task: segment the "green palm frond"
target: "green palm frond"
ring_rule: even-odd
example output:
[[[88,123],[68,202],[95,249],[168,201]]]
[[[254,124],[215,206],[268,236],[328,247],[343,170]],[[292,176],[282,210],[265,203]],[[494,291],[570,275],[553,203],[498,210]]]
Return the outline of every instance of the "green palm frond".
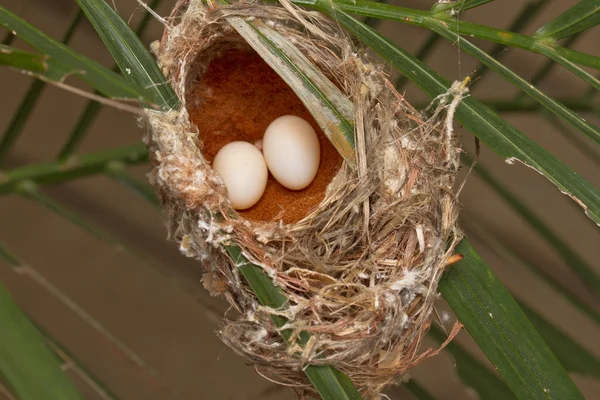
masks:
[[[80,54],[73,51],[63,44],[52,39],[0,5],[0,25],[11,31],[16,32],[19,38],[23,39],[45,56],[50,58],[53,63],[60,64],[72,74],[74,74],[109,98],[124,100],[125,99],[137,100],[145,99],[155,104],[160,104],[150,90],[126,79],[126,77],[116,74],[98,63]]]
[[[0,319],[3,323],[0,332],[0,340],[4,345],[0,347],[0,375],[7,384],[10,391],[23,400],[33,400],[47,397],[59,399],[72,400],[83,399],[75,387],[65,374],[60,370],[58,357],[43,343],[42,337],[31,322],[24,316],[5,289],[0,286]],[[10,320],[10,324],[5,323]]]

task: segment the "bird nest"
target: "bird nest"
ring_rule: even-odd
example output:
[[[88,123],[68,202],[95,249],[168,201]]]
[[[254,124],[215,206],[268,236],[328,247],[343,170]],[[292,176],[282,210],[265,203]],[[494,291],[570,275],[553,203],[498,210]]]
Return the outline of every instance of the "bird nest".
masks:
[[[237,312],[235,317],[226,319],[218,334],[226,344],[252,362],[261,373],[278,382],[311,390],[302,369],[310,365],[330,365],[346,373],[366,397],[376,398],[384,387],[437,351],[421,349],[422,340],[431,323],[440,278],[462,234],[457,226],[458,206],[454,181],[459,167],[459,151],[452,125],[452,113],[465,91],[459,84],[424,111],[417,111],[387,82],[384,65],[370,57],[332,20],[322,14],[285,5],[246,2],[223,6],[207,6],[198,0],[182,1],[168,20],[164,38],[153,46],[162,70],[184,105],[168,112],[147,111],[144,120],[153,168],[149,176],[162,201],[170,239],[178,243],[182,253],[199,261],[205,271],[203,282],[212,295],[224,295]],[[249,211],[232,211],[224,183],[209,164],[220,146],[232,140],[255,140],[278,113],[300,115],[316,128],[323,148],[320,173],[306,191],[292,192],[270,180],[263,199]],[[298,89],[287,86],[232,27],[232,18],[261,22],[285,38],[328,77],[352,103],[355,141],[354,160],[342,159],[294,92]],[[278,309],[263,306],[240,271],[240,260],[231,256],[231,250],[240,248],[243,256],[267,275],[288,301]],[[272,318],[285,318],[286,324],[278,329]],[[297,343],[302,335],[311,337],[301,345]]]

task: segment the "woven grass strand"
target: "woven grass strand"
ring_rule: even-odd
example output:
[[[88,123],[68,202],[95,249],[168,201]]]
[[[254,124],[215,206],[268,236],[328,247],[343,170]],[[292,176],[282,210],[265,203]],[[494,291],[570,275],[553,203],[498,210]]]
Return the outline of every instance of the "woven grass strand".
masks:
[[[452,129],[452,113],[466,89],[459,85],[446,95],[436,99],[435,106],[421,113],[410,106],[386,79],[383,65],[370,60],[334,22],[321,14],[296,8],[247,3],[206,8],[199,0],[190,0],[185,8],[174,11],[162,41],[154,46],[160,66],[182,100],[197,77],[203,74],[209,62],[229,48],[249,48],[226,20],[232,17],[258,19],[290,41],[334,82],[354,105],[356,169],[343,164],[327,188],[324,200],[308,215],[297,223],[286,225],[273,221],[248,221],[231,209],[224,185],[202,155],[197,129],[190,121],[185,107],[167,112],[147,111],[143,122],[148,132],[146,141],[153,164],[151,181],[157,190],[165,212],[170,239],[178,243],[183,254],[197,259],[205,269],[204,285],[213,295],[224,295],[239,315],[225,322],[219,333],[225,343],[256,365],[260,372],[275,381],[311,391],[302,369],[308,365],[331,365],[347,374],[366,398],[379,398],[382,389],[437,351],[421,349],[421,342],[430,325],[438,293],[437,285],[448,259],[463,234],[457,226],[458,207],[454,185],[459,164],[457,139]],[[245,257],[263,269],[289,300],[289,308],[276,310],[261,306],[225,249],[232,244],[243,248]],[[280,315],[289,321],[283,328],[292,332],[289,343],[276,331],[270,317]],[[306,347],[295,345],[302,331],[311,335]]]

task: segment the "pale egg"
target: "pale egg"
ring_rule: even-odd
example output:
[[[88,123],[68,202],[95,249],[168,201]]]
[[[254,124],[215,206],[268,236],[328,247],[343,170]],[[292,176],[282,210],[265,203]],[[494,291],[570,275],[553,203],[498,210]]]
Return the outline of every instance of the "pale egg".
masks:
[[[250,143],[241,141],[236,141],[223,146],[216,155],[213,161],[213,169],[220,175],[224,182],[228,192],[228,196],[233,208],[239,210],[250,208],[257,203],[265,191],[268,175],[268,169],[262,154],[255,146]]]
[[[300,190],[306,188],[313,180],[317,173],[320,161],[320,145],[316,132],[307,121],[297,116],[285,115],[274,120],[267,128],[262,143],[264,157],[269,170],[275,179],[285,187],[294,190]]]

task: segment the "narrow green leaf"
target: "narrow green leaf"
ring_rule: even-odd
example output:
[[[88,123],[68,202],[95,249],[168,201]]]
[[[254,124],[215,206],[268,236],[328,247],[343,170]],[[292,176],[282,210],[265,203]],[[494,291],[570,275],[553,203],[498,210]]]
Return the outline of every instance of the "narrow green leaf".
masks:
[[[42,92],[46,84],[44,81],[36,80],[30,85],[29,89],[19,105],[17,112],[13,115],[10,122],[4,132],[0,145],[0,162],[5,158],[14,144],[33,111]],[[44,79],[61,82],[63,77],[67,75],[69,71],[62,64],[54,66],[55,60],[44,54],[42,69],[36,72],[36,76],[43,74],[45,75]],[[72,19],[67,29],[62,38],[62,43],[68,43],[71,39],[78,25],[82,18],[83,14],[79,9]],[[53,71],[57,67],[61,69],[54,71],[51,75],[47,73],[46,69]]]
[[[517,100],[522,96],[516,96],[517,98],[508,100],[484,99],[480,100],[483,105],[498,113],[534,113],[540,111],[547,112],[540,104],[534,101],[522,92],[518,92],[523,95],[521,100]],[[584,112],[595,112],[596,107],[588,102],[584,102],[580,99],[564,98],[558,99],[558,101],[573,111]]]
[[[385,19],[432,29],[435,25],[448,24],[459,36],[480,39],[497,43],[507,46],[518,48],[548,56],[554,54],[557,58],[573,64],[578,64],[600,70],[600,57],[566,48],[555,43],[548,43],[548,40],[473,23],[459,19],[452,19],[443,14],[433,14],[427,11],[395,6],[366,0],[337,0],[333,4],[326,0],[291,0],[298,5],[312,7],[325,11],[332,8],[342,12],[353,13],[369,17]]]
[[[471,97],[466,97],[461,103],[456,112],[456,118],[470,131],[493,150],[510,163],[520,161],[541,173],[549,179],[564,193],[575,199],[593,221],[600,224],[600,192],[570,168],[481,103]],[[351,17],[343,11],[331,9],[325,11],[332,14],[339,22],[392,65],[407,76],[432,98],[447,92],[449,85],[439,74],[375,31]]]
[[[464,255],[464,259],[458,263],[445,273],[440,282],[439,289],[458,317],[517,397],[522,400],[551,399],[583,399],[583,397],[563,367],[538,334],[516,302],[502,285],[491,270],[466,239],[457,246],[457,252]]]
[[[117,74],[97,63],[71,50],[64,45],[54,40],[4,8],[0,5],[0,25],[14,32],[22,39],[42,53],[47,55],[55,61],[69,67],[73,73],[83,71],[76,75],[106,96],[115,99],[133,99],[137,100],[144,99],[151,102],[155,99],[148,90],[134,83],[127,81],[124,77]]]
[[[148,90],[153,96],[153,103],[158,105],[161,110],[177,109],[180,105],[177,96],[166,80],[153,58],[138,37],[129,27],[123,19],[103,0],[76,0],[102,39],[124,75]]]
[[[501,378],[493,372],[485,365],[474,357],[467,351],[454,339],[445,348],[453,357],[457,375],[463,383],[474,390],[478,395],[480,399],[491,400],[506,400],[515,399],[515,395]],[[435,338],[438,342],[442,343],[447,339],[442,331],[433,324],[428,334]]]
[[[465,0],[463,5],[461,7],[461,11],[464,11],[484,5],[493,1],[495,0]]]
[[[20,50],[7,45],[0,45],[0,65],[6,65],[17,69],[23,72],[42,77],[51,81],[61,81],[71,74],[76,75],[80,75],[84,73],[83,71],[77,71],[73,72],[72,68],[64,65],[47,55]],[[80,19],[81,13],[77,13],[72,20],[62,40],[63,43],[68,43],[72,37],[74,30]]]
[[[237,246],[229,246],[227,249],[228,254],[239,268],[251,285],[257,297],[262,305],[275,309],[287,307],[288,303],[287,299],[276,286],[274,286],[270,278],[263,272],[261,268],[249,262],[243,254],[241,249]]]
[[[310,366],[304,371],[314,387],[316,388],[322,400],[361,400],[362,398],[358,391],[354,387],[349,378],[343,373],[328,366]]]
[[[581,0],[562,14],[540,28],[535,35],[540,38],[551,38],[557,40],[574,34],[600,24],[600,0]]]
[[[533,325],[567,371],[597,378],[600,378],[600,361],[596,358],[586,349],[576,342],[571,338],[532,309],[522,302],[519,302],[520,307]]]
[[[0,45],[0,65],[8,66],[30,74],[40,75],[52,80],[60,80],[69,73],[69,69],[59,64],[53,62],[53,60],[43,55],[24,51],[8,46]]]
[[[0,286],[0,375],[4,383],[8,385],[10,391],[20,400],[58,399],[65,400],[82,400],[83,396],[79,394],[67,375],[61,368],[60,361],[45,344],[42,337],[32,324],[19,309],[4,287]]]
[[[526,222],[550,245],[563,260],[565,264],[573,271],[582,283],[590,289],[593,294],[600,295],[600,278],[591,265],[590,265],[582,258],[547,224],[530,208],[513,193],[506,188],[490,171],[481,164],[476,164],[475,170],[480,178],[492,189]],[[471,158],[463,154],[464,162],[469,165],[473,162]]]
[[[598,93],[596,89],[592,87],[588,87],[584,93],[581,99],[585,102],[590,103]],[[600,80],[600,74],[596,74],[596,78]],[[599,115],[600,115],[600,112],[595,113]],[[577,36],[580,34],[577,34],[573,36]]]
[[[146,147],[141,143],[138,144],[91,153],[73,158],[66,161],[57,161],[37,163],[31,164],[11,170],[0,172],[0,194],[14,192],[24,182],[31,182],[37,184],[55,184],[86,176],[105,172],[110,162],[119,161],[127,165],[143,163],[148,162],[148,155]]]
[[[65,160],[77,149],[83,140],[89,128],[102,108],[102,104],[96,101],[90,100],[81,114],[69,136],[69,137],[61,149],[57,158],[60,160]],[[144,33],[151,19],[151,14],[146,11],[135,32],[138,37]],[[154,9],[160,4],[161,0],[153,0],[148,3],[149,8]],[[119,67],[115,64],[112,69],[114,71],[118,71]]]

